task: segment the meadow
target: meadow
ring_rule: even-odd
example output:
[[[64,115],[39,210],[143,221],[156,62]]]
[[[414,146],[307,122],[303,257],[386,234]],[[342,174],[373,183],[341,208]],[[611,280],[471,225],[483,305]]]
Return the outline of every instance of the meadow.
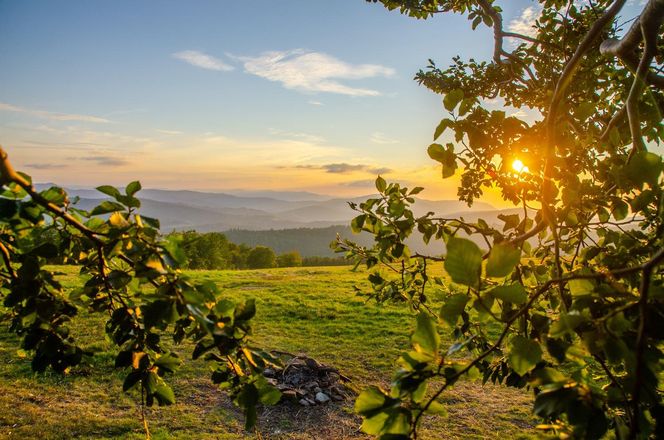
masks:
[[[356,294],[353,285],[369,291],[364,271],[352,272],[349,267],[293,268],[240,271],[189,271],[193,279],[214,281],[228,299],[256,298],[258,310],[254,325],[254,344],[268,349],[306,355],[337,368],[352,379],[351,387],[359,389],[371,384],[388,387],[399,353],[408,349],[413,322],[411,311],[404,305],[387,304],[379,305]],[[122,393],[123,372],[114,368],[115,347],[104,335],[104,316],[83,314],[72,326],[72,334],[94,355],[64,376],[49,372],[38,375],[31,372],[29,355],[20,351],[18,338],[7,331],[6,324],[0,333],[0,438],[80,439],[145,438],[136,393]],[[153,439],[344,439],[367,438],[359,430],[361,419],[353,414],[351,402],[330,404],[307,408],[289,403],[261,409],[256,432],[244,432],[241,412],[209,381],[209,369],[202,360],[190,361],[191,346],[174,347],[186,360],[172,381],[177,401],[174,406],[147,409],[147,418]],[[426,417],[421,438],[538,438],[533,416],[531,392],[472,381],[462,381],[443,397],[448,409],[447,417]],[[80,281],[76,267],[57,267],[65,288],[75,287]],[[444,343],[448,343],[451,336],[441,333]]]

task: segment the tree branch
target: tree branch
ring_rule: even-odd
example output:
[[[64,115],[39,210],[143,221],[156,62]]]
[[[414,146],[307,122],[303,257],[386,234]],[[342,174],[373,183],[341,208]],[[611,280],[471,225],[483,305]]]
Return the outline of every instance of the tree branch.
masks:
[[[641,42],[646,40],[647,37],[656,40],[660,28],[664,22],[664,0],[650,0],[641,13],[624,36],[620,39],[612,38],[603,41],[600,46],[600,53],[617,57],[628,67],[632,70],[636,69],[638,65],[638,59],[636,52]],[[642,77],[646,83],[661,89],[664,88],[664,77],[658,75],[652,72],[647,71]]]

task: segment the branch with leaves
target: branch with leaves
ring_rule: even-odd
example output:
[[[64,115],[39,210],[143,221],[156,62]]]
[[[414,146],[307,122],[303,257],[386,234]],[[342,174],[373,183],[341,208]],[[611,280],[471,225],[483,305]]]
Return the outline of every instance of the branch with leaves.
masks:
[[[141,406],[166,405],[175,402],[175,393],[165,379],[179,368],[181,360],[174,348],[186,339],[194,343],[193,359],[203,357],[214,366],[212,381],[227,390],[234,402],[244,409],[247,430],[256,424],[256,405],[277,403],[281,393],[266,381],[262,374],[265,367],[277,362],[271,355],[250,345],[251,321],[256,311],[253,299],[237,304],[224,298],[213,283],[192,283],[179,269],[186,261],[177,235],[164,238],[159,234],[159,221],[140,215],[140,200],[134,197],[141,188],[140,182],[130,182],[123,193],[110,185],[96,188],[108,198],[88,212],[77,208],[61,188],[54,187],[41,191],[35,190],[28,176],[14,170],[5,151],[0,147],[0,249],[7,277],[0,277],[0,294],[9,313],[10,329],[23,338],[22,348],[33,353],[32,368],[39,373],[49,368],[65,374],[78,365],[88,353],[70,336],[67,323],[76,318],[80,309],[107,314],[106,332],[119,348],[114,366],[128,370],[122,391],[139,390]],[[80,265],[84,286],[66,295],[54,272],[43,266],[55,257]],[[150,432],[143,419],[147,437]]]
[[[408,189],[378,178],[375,186],[382,196],[352,207],[360,213],[351,224],[354,230],[375,235],[375,247],[361,249],[348,240],[337,241],[336,249],[370,268],[371,298],[408,303],[418,313],[410,351],[403,354],[389,392],[373,387],[360,394],[355,408],[364,418],[363,430],[380,438],[416,438],[426,414],[443,413],[445,408],[439,397],[458,380],[468,377],[534,390],[534,412],[545,420],[544,429],[575,438],[599,438],[611,431],[616,438],[649,438],[664,427],[661,387],[662,332],[656,326],[664,317],[664,205],[662,156],[651,150],[663,142],[661,70],[664,2],[648,0],[630,28],[624,34],[617,23],[627,1],[600,0],[586,4],[568,1],[542,1],[532,34],[525,38],[507,33],[498,0],[378,0],[386,7],[422,20],[447,11],[466,15],[474,28],[483,24],[493,29],[493,56],[490,63],[456,57],[446,70],[433,63],[416,75],[416,81],[442,96],[446,113],[436,128],[427,154],[442,167],[443,179],[460,174],[459,199],[471,204],[488,189],[499,191],[505,201],[524,208],[524,212],[473,221],[434,216],[414,217]],[[445,253],[413,253],[407,243],[416,240],[445,246]],[[441,347],[439,332],[448,332],[454,341],[446,350]],[[492,109],[487,101],[500,97],[509,111]],[[526,108],[538,110],[538,116],[523,118],[513,111]],[[521,42],[508,53],[503,47],[508,36]],[[502,330],[496,339],[486,336],[499,325]],[[426,311],[416,292],[426,291]],[[537,208],[532,216],[527,207]]]

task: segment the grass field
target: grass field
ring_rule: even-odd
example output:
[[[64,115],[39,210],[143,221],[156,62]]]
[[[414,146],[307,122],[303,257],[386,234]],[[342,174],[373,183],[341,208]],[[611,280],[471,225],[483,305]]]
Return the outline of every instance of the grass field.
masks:
[[[258,313],[255,319],[255,343],[265,348],[304,354],[336,367],[353,380],[353,386],[359,389],[369,384],[388,386],[398,353],[408,348],[412,317],[406,307],[393,305],[377,305],[353,294],[353,284],[368,287],[364,274],[351,272],[348,267],[302,268],[245,271],[190,271],[192,278],[214,281],[228,298],[253,298],[257,300]],[[50,372],[40,375],[31,373],[29,357],[19,351],[19,339],[7,332],[6,325],[0,332],[0,438],[20,439],[119,438],[145,438],[135,395],[121,392],[123,373],[112,368],[116,349],[105,337],[103,316],[82,315],[72,327],[75,336],[94,356],[64,377]],[[224,395],[210,383],[208,369],[204,362],[187,360],[172,382],[177,401],[176,405],[148,410],[148,422],[154,439],[233,439],[254,438],[275,439],[344,439],[365,438],[359,431],[360,420],[352,413],[352,402],[307,408],[287,404],[262,409],[259,419],[259,434],[243,432],[241,415]],[[510,389],[473,382],[461,382],[444,396],[449,408],[448,417],[426,418],[422,438],[522,438],[537,437],[531,412],[531,396],[528,391]],[[76,267],[59,267],[64,285],[71,288],[79,282]],[[187,359],[192,348],[183,346],[175,348]]]

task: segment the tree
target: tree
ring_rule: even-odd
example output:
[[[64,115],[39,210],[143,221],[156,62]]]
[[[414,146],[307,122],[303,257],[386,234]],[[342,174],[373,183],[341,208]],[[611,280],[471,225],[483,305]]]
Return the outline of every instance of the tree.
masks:
[[[182,360],[170,348],[187,340],[193,345],[192,359],[203,357],[214,365],[211,381],[227,391],[235,403],[244,409],[247,429],[256,422],[256,406],[260,403],[277,403],[281,393],[266,381],[262,374],[265,367],[276,362],[268,353],[249,345],[252,318],[256,311],[254,300],[236,303],[223,298],[213,283],[195,283],[182,274],[179,268],[186,264],[186,257],[181,245],[181,236],[161,237],[157,220],[139,215],[140,201],[134,196],[142,188],[139,182],[130,182],[123,192],[111,186],[99,186],[98,190],[110,197],[88,212],[75,208],[62,188],[54,187],[38,192],[32,185],[29,177],[14,170],[5,151],[0,147],[0,255],[0,294],[5,308],[1,320],[9,322],[10,330],[22,337],[21,348],[32,353],[32,370],[42,372],[49,368],[59,373],[65,373],[88,356],[69,333],[68,323],[76,318],[81,307],[108,316],[105,328],[108,336],[118,347],[114,365],[127,371],[122,391],[137,389],[142,407],[174,403],[174,392],[164,379],[176,371]],[[53,271],[44,266],[48,260],[58,256],[70,263],[80,265],[85,282],[83,286],[68,293],[64,291]]]
[[[534,412],[545,420],[542,429],[573,438],[598,438],[611,431],[616,438],[651,438],[664,436],[664,407],[662,403],[662,345],[664,310],[664,202],[662,191],[662,156],[656,153],[664,137],[663,42],[664,0],[648,0],[625,31],[618,25],[626,0],[605,1],[540,0],[532,35],[507,32],[498,0],[370,0],[420,20],[448,12],[466,15],[474,28],[483,25],[493,28],[493,58],[489,61],[455,59],[448,68],[440,68],[433,62],[414,79],[441,96],[447,114],[436,128],[427,154],[441,165],[443,179],[460,173],[459,199],[471,204],[489,188],[499,189],[504,199],[524,208],[521,215],[501,215],[502,225],[436,217],[433,213],[416,218],[410,208],[421,188],[410,189],[378,178],[375,185],[381,196],[350,206],[359,212],[351,227],[375,235],[375,246],[367,249],[344,239],[337,242],[337,249],[371,269],[372,298],[407,303],[417,314],[411,350],[401,356],[391,391],[370,387],[358,397],[355,408],[364,418],[363,431],[385,439],[416,437],[423,414],[445,411],[439,397],[460,378],[470,375],[516,387],[530,387],[534,393]],[[404,241],[417,230],[426,242],[438,239],[446,244],[445,256],[413,254]],[[539,116],[529,119],[492,109],[489,100],[502,100],[507,109],[530,109]],[[449,347],[441,347],[439,331],[451,332],[456,341]],[[430,297],[444,296],[442,307],[433,309]]]
[[[182,242],[182,247],[186,255],[187,259],[186,267],[190,269],[205,269],[209,270],[232,269],[237,269],[244,268],[246,264],[245,260],[249,252],[249,248],[230,242],[224,234],[218,232],[200,233],[193,231],[188,231],[184,232],[175,232],[168,235],[178,237]]]
[[[253,269],[269,268],[276,267],[276,255],[272,249],[264,246],[255,246],[249,253],[247,257],[246,263],[248,268]]]
[[[302,266],[302,258],[299,252],[295,251],[284,253],[277,257],[277,263],[278,267],[297,267]]]

